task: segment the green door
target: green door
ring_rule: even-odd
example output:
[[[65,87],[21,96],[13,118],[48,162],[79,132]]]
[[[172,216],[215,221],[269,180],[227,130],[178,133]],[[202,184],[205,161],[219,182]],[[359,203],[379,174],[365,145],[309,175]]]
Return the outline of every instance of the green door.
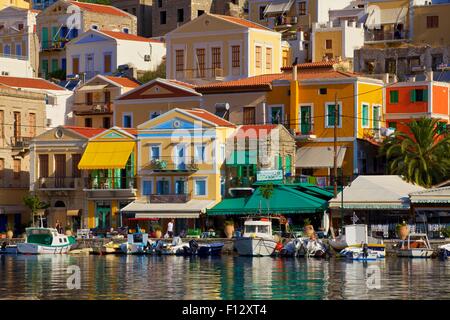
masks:
[[[44,27],[43,27],[42,30],[42,48],[45,49],[49,48],[48,30],[48,28]]]
[[[111,207],[110,205],[106,203],[98,202],[96,208],[96,216],[95,214],[96,220],[96,226],[101,229],[109,229],[111,226]]]
[[[302,106],[301,109],[300,113],[301,125],[301,134],[305,134],[304,135],[308,134],[312,131],[311,122],[311,106]]]
[[[44,77],[46,78],[48,74],[48,60],[44,59],[46,60],[42,60],[42,65],[41,69],[43,74],[43,78]]]
[[[53,72],[57,71],[59,69],[58,60],[59,59],[52,59],[52,70],[51,68],[52,72]]]
[[[290,155],[286,155],[285,160],[286,158],[286,162],[285,175],[287,176],[291,176],[291,157]]]

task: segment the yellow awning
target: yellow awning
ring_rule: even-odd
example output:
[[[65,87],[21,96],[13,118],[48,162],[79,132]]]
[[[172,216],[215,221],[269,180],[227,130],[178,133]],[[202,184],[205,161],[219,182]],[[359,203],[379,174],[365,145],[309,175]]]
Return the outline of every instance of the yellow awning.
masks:
[[[91,170],[96,169],[124,169],[136,142],[98,142],[89,142],[87,147],[78,165],[79,169]]]

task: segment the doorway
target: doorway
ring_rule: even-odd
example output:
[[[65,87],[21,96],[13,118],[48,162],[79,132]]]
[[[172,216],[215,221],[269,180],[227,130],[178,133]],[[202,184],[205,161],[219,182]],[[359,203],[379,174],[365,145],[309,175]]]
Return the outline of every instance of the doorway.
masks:
[[[103,230],[112,228],[111,227],[111,203],[109,202],[103,201],[100,201],[96,202],[96,210],[95,214],[96,222],[96,227]]]

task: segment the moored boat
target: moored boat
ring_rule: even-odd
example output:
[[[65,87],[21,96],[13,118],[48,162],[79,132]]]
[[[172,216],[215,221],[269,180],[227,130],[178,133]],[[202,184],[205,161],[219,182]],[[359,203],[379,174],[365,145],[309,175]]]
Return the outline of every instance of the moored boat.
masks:
[[[64,254],[68,253],[71,247],[75,243],[75,239],[66,235],[59,234],[57,230],[53,228],[31,227],[26,229],[26,242],[17,244],[17,249],[18,253],[25,254]]]
[[[192,255],[205,256],[217,256],[221,254],[224,243],[220,242],[202,244],[196,243],[198,242],[194,240],[190,240],[188,244],[188,246],[184,246],[176,252],[177,255],[192,256]]]
[[[371,250],[379,251],[385,255],[385,246],[382,239],[378,239],[368,236],[368,228],[366,224],[352,224],[344,226],[344,233],[334,239],[330,239],[329,242],[330,246],[335,250],[339,252],[348,247],[360,247],[362,243],[366,243]]]
[[[397,255],[398,257],[419,258],[430,258],[434,254],[434,250],[432,249],[428,239],[427,235],[423,233],[413,233],[409,234],[407,239],[402,241],[398,244]]]
[[[128,234],[128,238],[126,243],[121,244],[120,247],[121,251],[126,254],[144,254],[148,245],[149,242],[147,233],[143,233],[139,231],[137,232],[132,234]]]
[[[8,244],[6,241],[2,243],[0,247],[0,254],[17,254],[17,245]]]
[[[243,236],[235,239],[234,245],[239,255],[244,256],[269,256],[273,254],[277,245],[275,238],[272,233],[272,223],[269,218],[262,218],[258,220],[249,219],[244,222],[244,231]]]
[[[444,259],[448,259],[446,258],[450,257],[450,244],[447,244],[439,246],[438,250],[438,254],[440,258]]]

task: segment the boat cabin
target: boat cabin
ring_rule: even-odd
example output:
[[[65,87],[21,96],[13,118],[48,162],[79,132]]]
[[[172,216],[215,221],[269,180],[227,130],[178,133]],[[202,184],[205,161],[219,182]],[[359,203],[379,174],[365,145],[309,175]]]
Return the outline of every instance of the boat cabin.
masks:
[[[272,232],[272,222],[268,219],[261,219],[259,220],[249,220],[245,221],[244,226],[244,232],[243,236],[246,237],[252,237],[271,238],[273,237]]]
[[[147,244],[148,240],[148,235],[147,233],[137,232],[139,233],[128,234],[128,243],[131,244]]]
[[[58,234],[57,230],[53,228],[26,228],[27,242],[29,243],[33,243],[45,245],[60,244],[66,244],[70,242],[67,236]]]
[[[402,246],[402,248],[406,247],[408,249],[429,249],[431,248],[427,235],[423,233],[411,233],[413,234],[409,234],[407,240],[403,241]]]

